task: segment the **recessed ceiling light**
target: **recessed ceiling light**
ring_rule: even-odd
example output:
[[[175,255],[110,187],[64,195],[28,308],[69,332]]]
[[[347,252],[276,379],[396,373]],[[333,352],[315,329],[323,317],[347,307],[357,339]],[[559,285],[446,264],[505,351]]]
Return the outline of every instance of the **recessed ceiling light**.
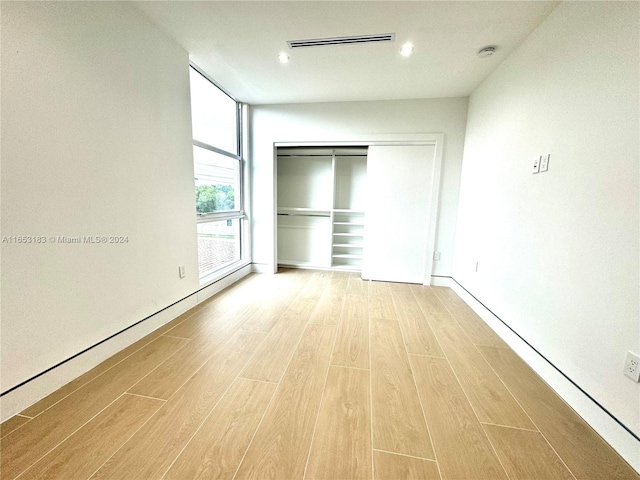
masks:
[[[403,44],[400,50],[401,55],[407,57],[411,55],[414,49],[414,45],[409,42],[408,42],[404,44]]]
[[[480,58],[486,58],[491,56],[495,53],[496,47],[492,46],[487,46],[478,51],[477,54]]]
[[[279,61],[284,64],[288,63],[290,61],[290,57],[286,53],[282,52],[280,54],[279,52],[278,59]]]

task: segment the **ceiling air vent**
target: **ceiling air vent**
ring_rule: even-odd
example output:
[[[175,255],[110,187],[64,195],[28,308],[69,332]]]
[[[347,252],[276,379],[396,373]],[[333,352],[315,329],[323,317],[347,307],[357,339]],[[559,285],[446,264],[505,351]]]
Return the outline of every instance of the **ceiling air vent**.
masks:
[[[291,49],[307,47],[322,46],[334,45],[353,44],[371,43],[392,42],[395,40],[395,33],[390,33],[388,34],[358,35],[359,36],[332,37],[326,38],[286,41]]]

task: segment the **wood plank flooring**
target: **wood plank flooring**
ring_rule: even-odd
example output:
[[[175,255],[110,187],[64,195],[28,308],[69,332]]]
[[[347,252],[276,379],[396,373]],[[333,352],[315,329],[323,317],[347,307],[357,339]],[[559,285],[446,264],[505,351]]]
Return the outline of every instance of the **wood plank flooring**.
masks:
[[[371,429],[370,397],[369,392],[370,380],[369,371],[332,366],[329,371],[321,408],[318,418],[316,430],[310,454],[309,462],[305,478],[312,479],[370,479],[372,475],[372,452],[370,435]]]
[[[0,425],[1,479],[206,479],[419,479],[423,480],[572,479],[640,479],[638,475],[522,361],[451,289],[404,284],[362,281],[357,274],[283,269],[278,275],[252,275],[204,302]]]

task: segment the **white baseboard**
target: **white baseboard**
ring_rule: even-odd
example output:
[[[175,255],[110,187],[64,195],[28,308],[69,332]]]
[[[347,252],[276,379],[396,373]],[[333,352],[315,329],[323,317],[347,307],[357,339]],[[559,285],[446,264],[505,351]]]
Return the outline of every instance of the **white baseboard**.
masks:
[[[117,335],[105,342],[60,365],[30,381],[0,398],[0,421],[4,421],[90,370],[107,359],[180,315],[196,305],[197,301],[197,294],[193,294],[166,309],[154,315],[137,325]]]
[[[451,287],[452,283],[453,283],[450,277],[432,276],[431,277],[431,286],[446,287]]]
[[[10,392],[0,398],[0,422],[4,421],[90,370],[102,362],[185,312],[215,294],[252,272],[252,267],[248,264],[166,309],[148,318],[139,324],[117,335],[105,342],[58,366]]]
[[[251,265],[251,271],[255,273],[274,273],[274,269],[273,265],[269,264],[265,264],[253,263]]]
[[[599,406],[561,374],[534,350],[506,326],[500,320],[453,280],[449,286],[506,342],[569,406],[570,406],[631,465],[634,469],[640,473],[640,443]]]

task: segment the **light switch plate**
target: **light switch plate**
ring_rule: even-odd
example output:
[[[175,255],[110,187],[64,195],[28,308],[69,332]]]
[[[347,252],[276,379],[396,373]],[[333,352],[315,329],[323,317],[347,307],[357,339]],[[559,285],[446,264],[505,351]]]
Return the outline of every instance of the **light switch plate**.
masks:
[[[539,173],[540,170],[541,156],[538,156],[534,161],[533,166],[532,173],[537,174],[535,173]]]
[[[550,158],[550,154],[545,155],[541,156],[540,162],[540,166],[539,170],[540,172],[544,172],[548,171],[549,162]]]

